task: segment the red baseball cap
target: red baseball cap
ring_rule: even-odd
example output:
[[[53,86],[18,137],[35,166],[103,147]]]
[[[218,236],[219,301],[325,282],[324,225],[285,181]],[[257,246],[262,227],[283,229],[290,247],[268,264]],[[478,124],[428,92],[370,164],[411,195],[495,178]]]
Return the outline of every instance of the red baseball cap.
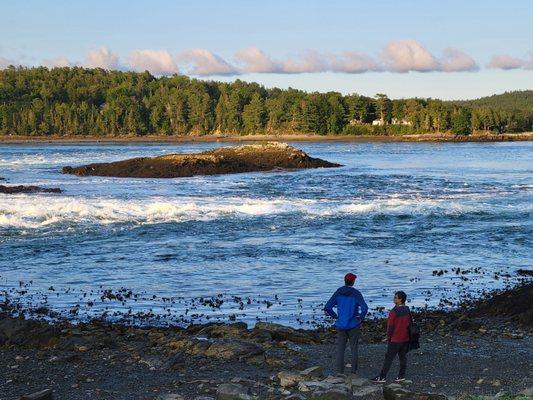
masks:
[[[352,283],[356,280],[357,276],[355,274],[351,273],[347,273],[344,278],[344,279],[346,283]]]

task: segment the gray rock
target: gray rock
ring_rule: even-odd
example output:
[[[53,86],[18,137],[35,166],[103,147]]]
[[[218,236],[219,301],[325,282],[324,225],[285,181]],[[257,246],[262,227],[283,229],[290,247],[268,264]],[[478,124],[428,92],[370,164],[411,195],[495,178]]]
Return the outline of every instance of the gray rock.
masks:
[[[53,400],[53,391],[50,389],[46,389],[41,391],[26,395],[21,396],[19,400]]]
[[[527,388],[519,393],[519,394],[524,395],[529,397],[533,397],[533,386],[531,386]]]
[[[351,383],[353,387],[361,387],[370,384],[370,383],[369,379],[365,378],[352,377],[351,379]]]
[[[301,371],[300,374],[307,377],[312,377],[319,378],[323,376],[323,368],[319,366],[313,366]]]
[[[220,384],[217,389],[216,396],[217,400],[249,400],[256,399],[256,397],[251,395],[249,388],[239,384],[233,383],[229,383],[225,384]]]
[[[325,382],[333,384],[342,384],[346,382],[346,378],[341,376],[329,376],[322,381]]]
[[[285,388],[293,387],[297,385],[301,381],[305,380],[305,377],[300,374],[300,373],[288,371],[280,371],[277,376],[280,381],[280,385]]]
[[[366,399],[373,397],[377,397],[381,398],[382,390],[382,386],[373,385],[371,386],[367,386],[359,388],[358,389],[353,391],[353,397],[357,399],[357,398]]]

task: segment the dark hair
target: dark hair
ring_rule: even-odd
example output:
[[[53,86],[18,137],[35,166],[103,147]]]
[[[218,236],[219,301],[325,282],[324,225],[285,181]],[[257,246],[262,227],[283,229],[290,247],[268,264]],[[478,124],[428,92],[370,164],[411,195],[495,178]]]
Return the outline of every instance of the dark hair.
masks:
[[[355,280],[349,280],[345,279],[345,285],[348,286],[353,286],[355,282]]]
[[[407,297],[406,293],[403,291],[397,291],[395,294],[402,302],[403,303],[405,304]]]

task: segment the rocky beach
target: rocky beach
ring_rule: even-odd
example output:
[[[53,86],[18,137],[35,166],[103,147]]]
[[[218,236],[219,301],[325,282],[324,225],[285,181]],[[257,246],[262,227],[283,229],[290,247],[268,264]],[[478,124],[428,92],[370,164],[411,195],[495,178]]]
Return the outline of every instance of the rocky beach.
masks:
[[[519,286],[490,294],[464,303],[452,311],[419,310],[413,315],[422,330],[421,348],[409,353],[408,380],[403,383],[374,384],[368,381],[380,368],[384,353],[384,319],[368,319],[364,322],[360,347],[360,368],[356,376],[335,374],[332,368],[334,353],[334,330],[327,327],[314,330],[296,329],[273,323],[257,323],[253,328],[241,323],[214,323],[165,328],[128,326],[95,320],[85,323],[73,324],[65,322],[50,325],[43,314],[40,320],[14,317],[23,310],[3,302],[0,323],[0,379],[3,399],[86,399],[91,398],[114,399],[284,399],[429,399],[464,398],[468,396],[486,396],[527,398],[532,395],[533,317],[530,305],[533,300],[533,283],[527,278]],[[37,393],[36,397],[20,397]]]

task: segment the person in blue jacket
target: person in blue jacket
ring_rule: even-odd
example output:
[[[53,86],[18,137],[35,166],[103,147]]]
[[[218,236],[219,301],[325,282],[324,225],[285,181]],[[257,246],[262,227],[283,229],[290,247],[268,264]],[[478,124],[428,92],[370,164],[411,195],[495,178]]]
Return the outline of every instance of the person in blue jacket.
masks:
[[[340,287],[333,295],[325,305],[324,310],[328,315],[336,319],[335,325],[337,330],[337,347],[336,368],[339,373],[344,373],[344,356],[347,342],[349,339],[351,351],[351,372],[355,375],[358,365],[358,342],[360,335],[360,326],[368,311],[368,307],[361,293],[353,287],[357,277],[354,273],[349,273],[344,276],[345,286]],[[337,312],[332,309],[336,306]]]

